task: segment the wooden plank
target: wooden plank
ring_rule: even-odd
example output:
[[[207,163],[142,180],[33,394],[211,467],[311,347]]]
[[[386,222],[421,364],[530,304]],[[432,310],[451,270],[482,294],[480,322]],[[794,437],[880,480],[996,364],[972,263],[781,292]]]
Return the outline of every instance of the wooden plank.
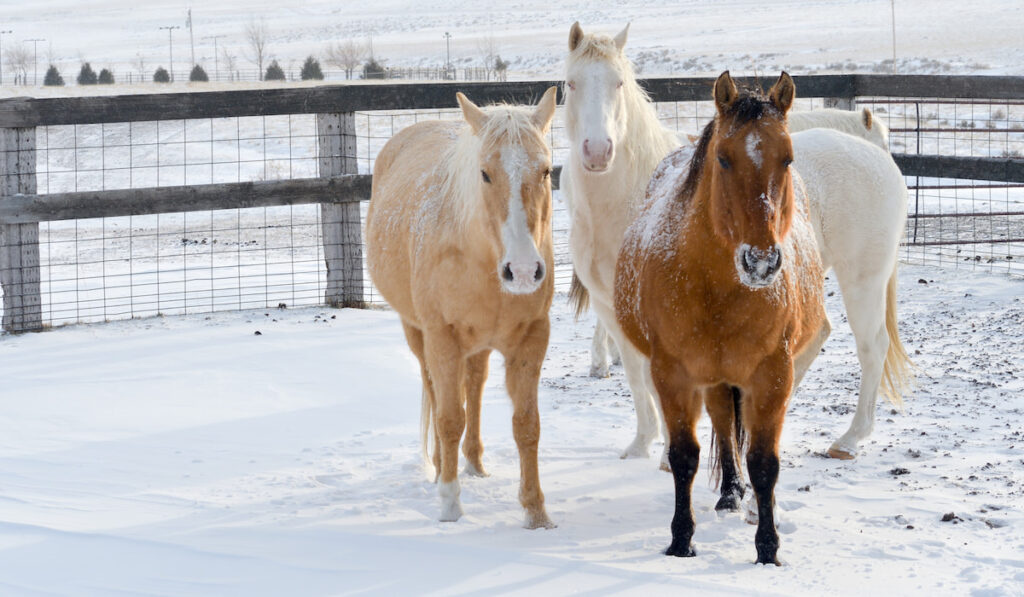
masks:
[[[40,273],[39,224],[34,222],[19,224],[0,224],[0,286],[3,292],[3,308],[2,327],[5,332],[17,333],[42,329]],[[21,193],[35,193],[36,187],[36,132],[34,128],[0,128],[0,207],[4,207],[9,201],[9,196]]]
[[[643,79],[639,81],[653,100],[658,102],[677,101],[711,101],[714,82],[718,77],[689,77],[685,78],[655,78]],[[853,95],[853,77],[848,75],[793,76],[798,97],[828,97],[832,96],[847,97]],[[764,77],[733,77],[738,85],[749,87],[759,86],[766,91],[775,83],[780,73],[773,73]]]
[[[857,96],[874,97],[982,99],[999,100],[1024,99],[1024,77],[1016,76],[989,76],[985,75],[965,76],[930,75],[851,75],[854,81],[853,85]]]
[[[369,197],[372,178],[368,175],[346,175],[337,177],[185,186],[10,196],[0,201],[0,224],[15,224],[63,220],[186,212],[323,203],[339,203],[364,200]]]
[[[325,293],[325,303],[331,306],[362,308],[365,303],[364,290],[362,240],[362,226],[359,202],[321,205],[322,236],[327,273],[327,287]],[[355,113],[323,113],[317,115],[319,158],[318,163],[321,176],[353,175],[358,172],[355,120]],[[369,191],[363,197],[369,199]]]
[[[894,159],[904,175],[911,176],[1019,183],[1024,183],[1024,159],[1014,158],[996,158],[926,155],[893,154]]]

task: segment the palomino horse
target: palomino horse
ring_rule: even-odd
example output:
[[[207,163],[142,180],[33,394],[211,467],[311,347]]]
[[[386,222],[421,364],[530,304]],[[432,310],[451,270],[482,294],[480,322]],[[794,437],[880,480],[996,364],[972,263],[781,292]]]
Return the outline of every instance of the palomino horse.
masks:
[[[615,300],[619,324],[632,344],[650,359],[650,376],[664,412],[670,441],[669,458],[675,483],[675,514],[671,525],[672,541],[666,555],[687,557],[696,555],[691,542],[695,525],[691,505],[691,490],[700,455],[695,426],[705,405],[718,438],[723,495],[716,509],[737,509],[743,491],[736,464],[734,428],[744,429],[749,436],[747,467],[757,501],[759,519],[755,539],[758,563],[777,563],[778,537],[774,522],[774,490],[779,470],[778,448],[784,415],[794,384],[794,364],[813,359],[827,336],[823,296],[823,271],[802,185],[790,168],[794,156],[784,117],[796,95],[792,79],[784,72],[765,98],[760,91],[740,93],[726,71],[713,86],[718,116],[705,128],[683,177],[681,167],[690,153],[687,149],[670,155],[656,172],[649,187],[647,211],[629,227],[618,259]]]
[[[645,380],[646,360],[625,341],[615,319],[614,290],[615,263],[625,230],[637,213],[652,173],[664,156],[679,144],[675,133],[662,127],[646,94],[637,83],[630,64],[622,50],[626,42],[628,26],[613,38],[603,35],[585,34],[577,22],[570,30],[566,82],[566,128],[570,143],[570,156],[562,171],[561,187],[571,213],[570,249],[576,277],[572,294],[578,313],[588,300],[598,318],[600,328],[606,329],[619,349],[637,413],[637,435],[621,457],[647,457],[650,443],[660,435],[659,411]],[[606,343],[599,328],[594,341],[594,373],[608,375],[602,348]]]
[[[431,427],[435,441],[433,459],[442,503],[440,521],[457,521],[462,515],[457,474],[459,443],[465,429],[464,451],[467,474],[483,476],[480,407],[492,348],[505,355],[507,388],[513,403],[513,433],[519,451],[521,471],[520,501],[526,511],[526,528],[554,527],[546,512],[538,474],[537,450],[540,431],[537,402],[538,381],[549,338],[549,309],[553,294],[553,252],[551,222],[551,152],[545,139],[556,108],[556,87],[549,88],[535,110],[502,105],[483,111],[460,93],[456,95],[466,122],[424,122],[407,127],[389,140],[376,159],[371,202],[366,222],[368,269],[378,290],[400,316],[408,344],[420,362],[423,386],[422,427],[424,454]]]
[[[855,456],[858,443],[871,433],[879,388],[898,406],[909,381],[911,364],[898,335],[896,293],[898,247],[906,219],[906,189],[901,172],[887,153],[850,138],[849,143],[835,141],[835,131],[815,130],[792,135],[796,165],[811,192],[811,215],[824,267],[835,271],[854,338],[862,372],[856,413],[847,431],[829,447],[829,456],[846,459]],[[677,143],[672,133],[660,124],[647,97],[639,87],[622,52],[627,30],[613,38],[583,33],[577,22],[570,31],[567,70],[566,130],[570,138],[570,163],[563,168],[562,185],[571,208],[572,222],[570,245],[575,271],[589,293],[598,318],[620,345],[616,327],[608,322],[607,302],[612,292],[610,273],[626,227],[634,219],[651,171]],[[642,379],[643,357],[622,355],[637,412],[637,435],[624,456],[646,456],[650,442],[657,436],[657,411]],[[814,118],[818,125],[847,130],[859,126],[865,131],[859,134],[884,148],[884,127],[875,121],[870,132],[863,111],[838,116],[824,109],[789,118]],[[592,360],[604,362],[600,352],[600,334],[596,332]]]

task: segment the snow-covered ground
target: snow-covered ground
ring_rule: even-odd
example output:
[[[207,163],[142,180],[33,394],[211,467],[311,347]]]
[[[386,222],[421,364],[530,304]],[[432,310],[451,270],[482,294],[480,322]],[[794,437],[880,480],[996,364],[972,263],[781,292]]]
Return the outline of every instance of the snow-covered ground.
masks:
[[[832,461],[820,455],[852,417],[858,374],[851,335],[843,321],[838,292],[827,298],[836,330],[793,400],[782,440],[782,469],[778,490],[783,568],[754,566],[753,529],[737,514],[718,516],[704,466],[695,485],[696,559],[665,558],[673,500],[671,478],[651,460],[620,460],[617,453],[633,436],[632,404],[619,368],[605,380],[587,378],[590,321],[574,323],[560,294],[552,311],[553,335],[541,382],[541,480],[556,530],[525,531],[516,495],[519,476],[500,358],[495,357],[484,400],[485,462],[491,477],[463,479],[464,518],[456,523],[439,523],[436,487],[423,476],[418,443],[419,372],[393,312],[319,309],[271,310],[66,327],[39,334],[0,337],[0,593],[5,595],[562,594],[839,594],[1024,595],[1024,363],[1024,281],[954,270],[907,266],[902,269],[900,305],[904,340],[921,369],[920,385],[902,413],[880,403],[876,430],[853,462]],[[705,417],[699,438],[707,446],[710,431]]]

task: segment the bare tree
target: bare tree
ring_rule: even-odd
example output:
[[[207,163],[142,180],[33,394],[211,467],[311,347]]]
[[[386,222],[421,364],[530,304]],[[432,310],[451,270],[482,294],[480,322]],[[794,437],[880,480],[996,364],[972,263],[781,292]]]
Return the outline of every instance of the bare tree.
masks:
[[[347,40],[328,45],[325,54],[325,62],[330,65],[344,70],[346,79],[351,79],[356,68],[361,65],[367,54],[367,47],[363,44],[353,39],[347,39]]]
[[[496,59],[499,54],[499,46],[493,34],[489,33],[477,41],[477,51],[482,60],[485,70],[486,79],[490,81],[495,69]]]
[[[33,54],[26,45],[19,44],[6,47],[4,54],[4,58],[10,71],[14,73],[16,82],[20,80],[23,85],[27,83],[27,71],[33,60]]]
[[[141,52],[137,52],[132,62],[132,66],[138,74],[140,82],[145,81],[148,73],[146,71],[146,61]]]
[[[248,46],[247,59],[255,64],[259,72],[259,80],[262,80],[264,75],[263,66],[264,61],[267,55],[267,45],[268,31],[265,22],[261,19],[258,23],[254,21],[250,21],[246,27],[244,36]]]
[[[237,62],[238,60],[237,55],[231,53],[227,47],[221,48],[221,55],[220,59],[224,62],[226,68],[230,74],[230,80],[235,80],[235,75],[237,71]]]

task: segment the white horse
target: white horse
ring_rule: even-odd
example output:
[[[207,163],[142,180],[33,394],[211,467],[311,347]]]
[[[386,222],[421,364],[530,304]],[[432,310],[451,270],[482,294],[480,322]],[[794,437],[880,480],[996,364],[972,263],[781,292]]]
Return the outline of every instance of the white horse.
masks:
[[[637,213],[652,172],[662,159],[679,144],[676,133],[662,126],[648,97],[637,83],[630,64],[622,52],[628,33],[628,26],[613,38],[601,35],[586,35],[576,22],[570,32],[565,94],[566,127],[570,142],[570,157],[562,172],[561,187],[571,214],[570,247],[576,277],[573,294],[578,311],[584,310],[588,298],[602,327],[607,331],[619,349],[636,410],[638,423],[636,436],[621,457],[647,457],[650,443],[660,435],[660,415],[647,381],[649,369],[645,358],[624,340],[615,316],[613,287],[616,259],[627,227]],[[596,333],[595,344],[605,345],[601,333]]]
[[[575,292],[577,299],[588,296],[598,318],[619,348],[637,412],[637,434],[622,457],[647,456],[650,442],[657,438],[659,413],[649,386],[649,368],[642,356],[623,342],[611,302],[616,257],[626,229],[638,212],[651,174],[662,158],[678,144],[676,134],[661,125],[646,94],[639,86],[623,53],[628,27],[614,37],[584,33],[577,22],[570,30],[566,78],[566,127],[570,142],[570,162],[563,167],[562,188],[571,212],[570,249],[576,273],[585,290]],[[847,459],[854,457],[858,443],[872,432],[879,385],[896,405],[909,381],[910,362],[898,336],[896,313],[896,270],[898,247],[906,217],[906,189],[901,173],[887,152],[852,136],[822,129],[792,135],[796,167],[804,178],[811,195],[828,199],[812,204],[812,219],[825,268],[834,268],[855,340],[862,372],[857,410],[849,429],[829,448],[829,456]],[[847,138],[850,155],[837,155],[830,148],[836,143],[821,143],[822,136]],[[860,158],[858,168],[845,168],[845,163]],[[797,372],[795,389],[807,368]]]
[[[864,139],[889,152],[889,131],[887,126],[881,121],[874,117],[870,109],[865,106],[860,112],[831,108],[806,111],[791,111],[788,116],[788,123],[790,134],[814,128],[828,128],[838,130]]]

